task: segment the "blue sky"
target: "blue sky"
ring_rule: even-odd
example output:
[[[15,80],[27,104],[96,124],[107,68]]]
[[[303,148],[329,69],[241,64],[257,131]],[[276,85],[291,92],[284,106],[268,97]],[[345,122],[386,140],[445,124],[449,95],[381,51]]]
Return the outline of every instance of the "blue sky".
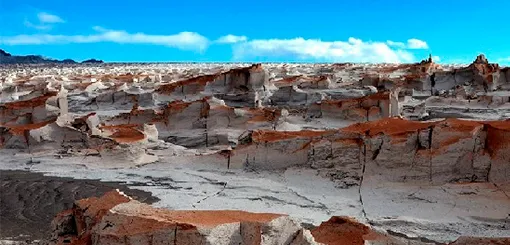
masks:
[[[478,53],[483,53],[493,62],[510,64],[510,22],[508,18],[509,0],[476,1],[470,0],[434,0],[422,1],[396,0],[372,0],[344,1],[340,0],[292,1],[261,0],[255,1],[200,1],[148,0],[144,1],[114,0],[89,0],[85,1],[53,0],[0,0],[0,48],[14,54],[38,54],[59,59],[68,58],[79,60],[95,58],[111,61],[237,61],[376,62],[406,62],[419,61],[432,53],[442,63],[470,63]]]

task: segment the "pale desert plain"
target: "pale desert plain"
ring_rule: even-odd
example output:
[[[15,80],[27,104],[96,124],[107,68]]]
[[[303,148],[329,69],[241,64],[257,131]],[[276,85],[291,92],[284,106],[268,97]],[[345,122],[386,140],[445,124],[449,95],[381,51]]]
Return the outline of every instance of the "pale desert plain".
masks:
[[[449,65],[437,64],[430,58],[414,64],[367,64],[345,63],[304,64],[294,63],[118,63],[11,65],[0,66],[0,106],[1,244],[303,244],[510,244],[510,69],[490,62],[481,54],[470,64]]]

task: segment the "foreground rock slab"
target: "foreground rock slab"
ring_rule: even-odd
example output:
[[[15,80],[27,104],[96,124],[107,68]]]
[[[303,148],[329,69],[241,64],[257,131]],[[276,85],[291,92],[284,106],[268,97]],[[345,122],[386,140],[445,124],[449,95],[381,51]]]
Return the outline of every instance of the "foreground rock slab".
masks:
[[[158,244],[268,244],[311,245],[326,244],[330,245],[351,244],[355,245],[370,244],[376,245],[391,244],[437,244],[436,242],[421,238],[409,238],[404,235],[398,236],[375,230],[348,217],[333,217],[319,226],[310,230],[305,229],[293,219],[284,214],[264,213],[254,213],[232,210],[219,210],[215,211],[203,210],[198,211],[170,210],[155,208],[137,201],[117,190],[109,192],[99,198],[95,197],[76,201],[72,209],[63,211],[56,216],[52,223],[51,244]],[[462,237],[453,244],[507,244],[510,238],[495,238],[491,239],[467,237]]]
[[[266,213],[252,213],[241,211],[176,211],[154,208],[134,200],[120,192],[111,191],[100,198],[84,199],[77,201],[72,209],[61,212],[52,223],[53,232],[52,237],[52,244],[184,244],[316,244],[311,237],[309,232],[305,232],[298,223],[286,215]]]

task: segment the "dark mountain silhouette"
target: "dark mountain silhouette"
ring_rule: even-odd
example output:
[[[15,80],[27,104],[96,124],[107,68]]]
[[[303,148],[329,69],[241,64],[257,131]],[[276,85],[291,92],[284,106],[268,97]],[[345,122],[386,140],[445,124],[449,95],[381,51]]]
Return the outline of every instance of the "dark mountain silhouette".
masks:
[[[49,64],[53,63],[60,64],[76,64],[79,63],[71,59],[58,60],[44,57],[40,55],[26,55],[22,56],[18,55],[12,55],[4,50],[0,49],[0,64]],[[99,64],[104,63],[102,60],[91,59],[81,62],[85,64]]]
[[[80,63],[96,64],[105,63],[101,60],[91,59],[87,60],[86,60]]]

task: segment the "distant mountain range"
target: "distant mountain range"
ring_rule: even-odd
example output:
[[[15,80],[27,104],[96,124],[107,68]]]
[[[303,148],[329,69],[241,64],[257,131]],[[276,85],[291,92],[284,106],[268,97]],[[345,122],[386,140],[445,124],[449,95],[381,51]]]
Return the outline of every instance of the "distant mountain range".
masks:
[[[0,50],[0,64],[48,64],[52,63],[63,64],[76,64],[80,63],[70,59],[58,60],[44,57],[40,55],[26,55],[22,56],[18,55],[12,55],[1,49]],[[81,62],[81,64],[99,64],[104,63],[102,60],[90,59]]]

